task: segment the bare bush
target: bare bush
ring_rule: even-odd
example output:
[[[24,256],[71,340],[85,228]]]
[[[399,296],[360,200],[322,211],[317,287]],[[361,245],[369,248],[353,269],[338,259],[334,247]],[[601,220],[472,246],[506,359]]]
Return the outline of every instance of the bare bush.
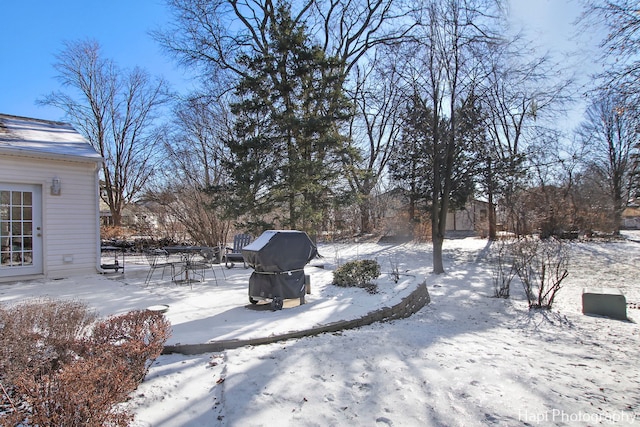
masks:
[[[399,262],[396,255],[396,259],[390,259],[391,270],[389,274],[396,285],[399,281],[400,277]]]
[[[492,268],[492,278],[494,286],[494,296],[500,298],[509,298],[510,294],[510,289],[511,283],[517,273],[514,263],[512,249],[513,241],[503,239],[492,242],[490,260]]]
[[[171,329],[170,324],[162,314],[144,310],[134,311],[107,319],[97,324],[93,330],[90,346],[106,352],[112,352],[120,359],[126,361],[126,368],[136,381],[142,381],[153,361],[161,354],[164,344],[170,335]]]
[[[35,299],[7,308],[0,306],[0,379],[11,383],[16,376],[21,374],[26,370],[41,370],[48,371],[55,370],[61,365],[73,359],[77,354],[78,339],[82,337],[97,318],[97,314],[93,311],[89,310],[84,303],[76,301],[56,301],[49,299]]]
[[[86,357],[66,364],[57,371],[47,371],[39,376],[25,374],[18,377],[15,386],[23,402],[23,410],[19,412],[25,425],[78,426],[127,426],[132,417],[127,412],[114,410],[115,405],[126,400],[130,392],[137,388],[137,383],[127,372],[127,367],[125,362],[109,353],[103,355],[99,354],[92,354]]]
[[[128,239],[132,236],[133,232],[131,229],[125,227],[119,226],[100,226],[100,235],[102,240],[124,240]]]
[[[545,240],[534,238],[524,238],[513,244],[514,267],[524,287],[530,308],[538,308],[551,309],[556,293],[560,290],[562,281],[568,276],[569,253],[566,245],[559,240],[550,238]]]
[[[117,404],[126,400],[144,377],[151,363],[161,353],[164,343],[170,334],[170,325],[163,315],[148,311],[136,311],[113,317],[96,323],[96,314],[80,302],[69,301],[35,300],[7,308],[0,305],[0,425],[126,426],[131,419],[129,414],[116,408]]]

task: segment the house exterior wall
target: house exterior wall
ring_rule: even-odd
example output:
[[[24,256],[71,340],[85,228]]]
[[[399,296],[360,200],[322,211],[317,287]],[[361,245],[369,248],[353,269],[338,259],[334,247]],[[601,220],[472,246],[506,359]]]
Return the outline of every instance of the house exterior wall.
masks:
[[[623,217],[623,222],[622,227],[625,229],[640,229],[640,217],[625,217],[624,219]]]
[[[475,212],[467,210],[457,210],[454,212],[448,212],[447,215],[446,231],[475,231]]]
[[[42,231],[43,273],[46,278],[54,279],[75,275],[96,273],[99,258],[98,193],[97,170],[99,163],[92,161],[78,161],[0,154],[0,183],[42,185]],[[61,195],[52,195],[50,189],[54,176],[61,180]],[[7,277],[0,280],[15,280],[22,277]]]
[[[386,236],[404,236],[411,235],[412,230],[417,232],[414,236],[431,236],[431,228],[429,212],[423,211],[419,212],[422,216],[422,225],[427,225],[423,229],[415,228],[416,223],[411,223],[408,218],[409,204],[407,197],[397,188],[384,194],[384,199],[379,198],[383,207],[383,231]],[[446,232],[448,237],[461,236],[465,237],[475,235],[483,237],[487,237],[489,228],[488,219],[489,203],[480,200],[472,199],[467,202],[464,209],[447,212]]]
[[[472,200],[467,203],[465,209],[457,210],[454,212],[448,212],[447,217],[446,231],[457,231],[482,232],[486,227],[488,230],[488,205],[487,203],[475,200]]]
[[[627,229],[640,229],[640,208],[636,206],[629,206],[622,212],[622,228]]]

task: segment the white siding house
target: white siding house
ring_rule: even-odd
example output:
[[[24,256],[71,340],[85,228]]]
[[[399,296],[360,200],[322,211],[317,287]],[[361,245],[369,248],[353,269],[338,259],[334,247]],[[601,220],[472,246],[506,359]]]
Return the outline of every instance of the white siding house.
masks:
[[[488,215],[489,203],[475,199],[469,199],[464,208],[448,212],[447,217],[446,232],[463,232],[478,234],[484,237],[488,234]]]
[[[0,281],[11,281],[42,277],[51,279],[62,278],[72,275],[96,273],[99,269],[100,253],[98,193],[99,184],[98,173],[103,159],[85,139],[68,124],[0,114]]]

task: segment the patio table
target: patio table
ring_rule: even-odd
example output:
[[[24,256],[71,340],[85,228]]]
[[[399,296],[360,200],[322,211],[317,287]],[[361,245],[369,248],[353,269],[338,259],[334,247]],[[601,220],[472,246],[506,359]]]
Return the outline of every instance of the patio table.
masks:
[[[202,267],[200,263],[194,262],[194,258],[199,255],[201,255],[203,250],[207,249],[207,247],[201,246],[170,246],[162,248],[170,254],[179,254],[181,258],[182,262],[180,270],[176,272],[172,280],[176,283],[189,283],[198,282],[201,280],[196,280],[189,276],[190,271],[194,272],[197,276],[196,270]],[[202,268],[203,273],[199,274],[204,282],[204,268]],[[184,279],[181,278],[184,274]],[[180,279],[176,278],[180,277]]]

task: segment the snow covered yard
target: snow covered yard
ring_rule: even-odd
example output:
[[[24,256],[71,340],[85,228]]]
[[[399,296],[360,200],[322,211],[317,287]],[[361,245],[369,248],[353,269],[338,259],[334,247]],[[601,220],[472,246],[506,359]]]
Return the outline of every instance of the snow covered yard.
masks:
[[[582,287],[611,286],[624,290],[628,302],[640,302],[640,244],[632,241],[609,243],[573,243],[570,274],[552,311],[528,311],[521,286],[516,282],[510,300],[495,299],[486,260],[486,241],[471,239],[445,242],[447,275],[432,276],[429,245],[404,245],[397,247],[398,259],[407,271],[426,278],[433,302],[411,318],[333,334],[195,356],[163,355],[130,404],[137,414],[137,426],[204,425],[239,426],[297,425],[310,426],[347,425],[427,426],[602,425],[640,425],[640,374],[637,368],[640,352],[639,310],[629,306],[630,323],[581,314]],[[334,250],[345,259],[380,255],[381,247],[366,244]],[[333,249],[326,247],[320,250],[327,256]],[[380,256],[384,272],[389,264]]]
[[[354,316],[397,301],[425,279],[433,302],[410,318],[329,334],[194,356],[176,354],[160,356],[127,406],[136,414],[135,426],[251,426],[290,425],[294,426],[381,425],[391,426],[640,425],[640,329],[636,323],[640,317],[640,286],[640,235],[630,232],[631,241],[572,243],[570,273],[552,311],[529,311],[520,282],[513,283],[510,300],[494,299],[486,239],[449,240],[445,242],[445,275],[431,275],[431,247],[427,244],[380,245],[366,244],[320,246],[326,269],[311,268],[313,292],[308,305],[275,312],[247,309],[246,283],[248,271],[239,268],[228,272],[227,283],[218,285],[219,303],[208,291],[167,286],[141,287],[135,273],[119,284],[113,297],[97,296],[95,285],[60,281],[53,284],[24,284],[20,294],[14,287],[0,286],[0,301],[9,301],[40,293],[44,285],[48,293],[85,298],[106,314],[162,302],[171,306],[168,315],[180,340],[197,341],[280,332]],[[384,274],[379,280],[380,293],[372,296],[360,289],[340,289],[329,285],[331,269],[338,263],[358,258],[377,258],[386,273],[394,262],[407,274],[397,286]],[[628,310],[629,322],[581,314],[581,294],[583,287],[620,287],[630,304]]]

